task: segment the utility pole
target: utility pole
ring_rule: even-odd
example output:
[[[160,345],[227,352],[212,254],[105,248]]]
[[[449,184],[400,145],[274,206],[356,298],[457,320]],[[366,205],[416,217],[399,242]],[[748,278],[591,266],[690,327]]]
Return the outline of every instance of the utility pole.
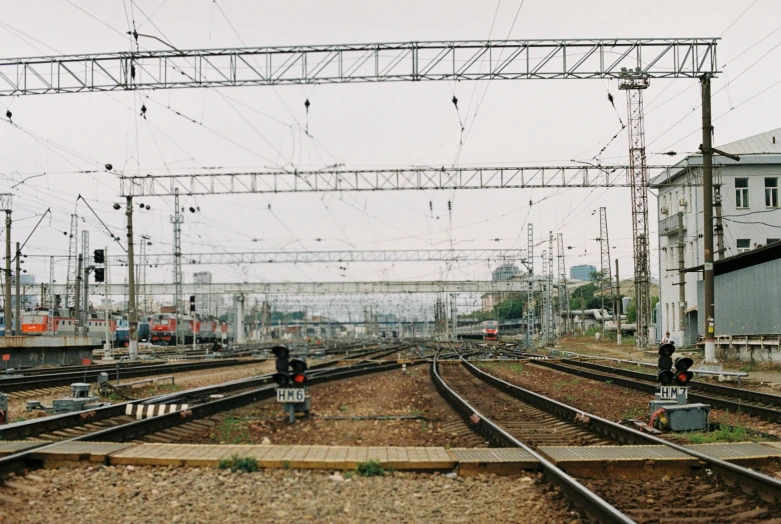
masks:
[[[128,349],[130,360],[138,359],[138,314],[136,306],[135,274],[134,247],[132,215],[133,217],[133,207],[132,196],[126,196],[127,233],[128,273],[128,326],[129,336]]]
[[[620,289],[619,270],[619,266],[618,259],[615,259],[615,279],[616,285],[614,305],[614,314],[616,319],[617,333],[617,345],[621,346],[622,342],[621,321],[621,304]]]
[[[561,290],[559,298],[560,310],[566,313],[564,331],[566,333],[570,333],[571,327],[571,312],[567,284],[565,259],[564,254],[563,237],[562,233],[558,233],[557,238],[558,255],[559,277],[560,281],[559,286]],[[565,307],[561,309],[562,300],[564,301]]]
[[[12,328],[11,287],[11,226],[12,222],[11,217],[11,194],[2,194],[2,202],[6,217],[5,223],[6,231],[6,260],[5,283],[5,297],[4,314],[5,336],[9,338],[12,334]]]
[[[49,335],[54,337],[55,325],[55,316],[56,308],[54,291],[53,287],[54,283],[54,257],[50,256],[50,271],[49,294],[49,315],[47,329]],[[66,295],[67,293],[67,286],[66,288]]]
[[[182,320],[182,316],[181,312],[183,299],[183,291],[182,286],[183,282],[181,260],[181,224],[183,221],[180,211],[178,187],[175,190],[175,203],[174,216],[170,217],[171,222],[174,227],[174,269],[175,295],[174,299],[176,315],[176,334],[177,346],[183,345],[181,328]]]
[[[713,161],[711,110],[711,78],[708,74],[701,76],[702,110],[702,157],[703,179],[703,218],[704,272],[704,302],[705,350],[704,355],[706,364],[717,364],[715,347],[714,280],[713,257],[713,186],[712,159]]]
[[[553,235],[552,231],[549,231],[548,258],[548,270],[547,274],[548,278],[548,321],[549,325],[548,327],[549,343],[554,345],[556,337],[556,330],[555,313],[553,301]]]
[[[89,269],[90,254],[89,251],[89,232],[85,229],[82,233],[82,256],[83,266],[82,293],[81,313],[80,320],[82,335],[86,336],[88,333],[89,306],[88,293]]]
[[[605,207],[600,207],[600,239],[599,237],[601,258],[600,273],[601,315],[601,326],[603,340],[605,336],[605,318],[606,314],[605,307],[605,294],[609,291],[611,279],[610,272],[610,253],[608,227]]]
[[[534,259],[533,224],[529,223],[527,229],[527,249],[528,271],[528,286],[527,297],[526,320],[526,347],[531,348],[534,342]]]
[[[70,216],[69,244],[66,279],[66,290],[64,300],[64,308],[69,311],[71,304],[71,293],[75,284],[78,274],[76,270],[77,261],[78,241],[77,237],[78,229],[78,217],[75,213]]]
[[[685,242],[683,226],[683,212],[678,212],[678,246],[679,294],[679,330],[683,335],[684,329],[686,302],[685,283],[686,285],[685,270]]]
[[[21,262],[20,243],[16,241],[16,257],[15,255],[16,263],[15,272],[16,276],[15,281],[15,290],[16,298],[14,320],[15,332],[16,336],[21,336],[22,332],[21,327],[21,304],[20,281],[21,271],[20,266]]]
[[[74,316],[76,320],[76,324],[75,335],[80,335],[81,327],[81,302],[80,297],[81,293],[82,273],[82,268],[83,258],[80,253],[77,258],[77,262],[76,269],[77,267],[74,295]]]

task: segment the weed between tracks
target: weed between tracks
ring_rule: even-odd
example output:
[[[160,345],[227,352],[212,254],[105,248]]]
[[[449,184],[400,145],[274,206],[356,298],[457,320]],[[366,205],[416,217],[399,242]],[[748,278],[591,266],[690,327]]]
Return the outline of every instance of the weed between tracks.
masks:
[[[524,373],[524,368],[522,363],[518,362],[510,363],[482,362],[477,364],[477,367],[488,371],[497,370],[497,369],[511,371],[515,373]]]
[[[685,435],[688,440],[693,444],[701,444],[725,442],[738,442],[751,440],[751,436],[747,432],[746,428],[742,427],[729,426],[722,424],[718,430],[708,433],[690,433]]]
[[[218,425],[210,436],[210,440],[215,443],[236,444],[245,444],[252,443],[250,432],[244,421],[236,418],[227,418]]]
[[[387,470],[382,466],[381,462],[375,459],[374,459],[358,463],[356,469],[359,475],[366,477],[379,476],[384,476]]]
[[[258,468],[256,459],[247,457],[241,457],[237,455],[233,455],[228,459],[223,459],[218,462],[218,469],[229,469],[233,472],[242,471],[248,473],[258,471]]]

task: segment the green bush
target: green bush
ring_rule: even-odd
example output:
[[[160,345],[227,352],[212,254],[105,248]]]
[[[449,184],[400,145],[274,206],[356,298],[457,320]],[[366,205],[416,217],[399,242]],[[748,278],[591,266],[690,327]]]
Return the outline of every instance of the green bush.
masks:
[[[380,476],[385,476],[385,470],[379,460],[373,459],[363,462],[359,463],[356,468],[358,474],[365,477]]]
[[[247,473],[258,471],[257,459],[246,457],[240,457],[237,455],[233,455],[228,459],[223,459],[219,461],[218,466],[219,469],[229,469],[233,472],[239,471],[243,471]]]

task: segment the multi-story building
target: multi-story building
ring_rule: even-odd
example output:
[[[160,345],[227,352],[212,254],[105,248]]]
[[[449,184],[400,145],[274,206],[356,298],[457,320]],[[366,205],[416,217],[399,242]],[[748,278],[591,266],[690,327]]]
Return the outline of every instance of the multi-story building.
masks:
[[[508,263],[497,267],[492,273],[492,281],[505,281],[518,278],[521,272],[517,265]],[[495,306],[509,297],[509,293],[501,292],[503,293],[487,293],[481,296],[482,312],[491,312]]]
[[[597,268],[592,265],[579,265],[570,267],[570,278],[575,279],[581,281],[587,282],[592,280],[592,274],[596,272]]]
[[[669,331],[674,340],[688,344],[696,342],[698,333],[697,281],[702,279],[702,272],[685,272],[684,299],[679,298],[679,252],[683,252],[683,268],[693,268],[703,264],[703,234],[714,234],[714,259],[718,260],[777,241],[781,238],[781,210],[779,206],[779,180],[781,176],[781,128],[716,147],[722,151],[740,156],[740,161],[735,161],[722,156],[714,156],[714,201],[722,204],[714,206],[714,232],[703,232],[703,207],[701,177],[702,155],[689,155],[670,170],[651,180],[651,187],[658,190],[660,293],[661,332]],[[729,329],[726,325],[716,326],[722,330]],[[715,296],[716,301],[729,298]],[[723,227],[719,228],[719,213]]]
[[[195,298],[196,314],[203,316],[214,314],[211,296],[210,294],[199,294],[196,292]],[[196,286],[196,290],[197,292],[197,285],[202,284],[212,284],[212,272],[195,272],[193,275],[193,281]]]

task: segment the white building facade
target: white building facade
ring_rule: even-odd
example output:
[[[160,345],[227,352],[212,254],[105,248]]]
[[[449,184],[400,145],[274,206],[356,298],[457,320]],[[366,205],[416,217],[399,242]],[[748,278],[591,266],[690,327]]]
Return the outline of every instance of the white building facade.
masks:
[[[781,181],[781,128],[721,146],[716,149],[740,156],[740,161],[734,161],[719,155],[714,156],[714,200],[720,197],[721,204],[723,253],[719,253],[718,206],[714,206],[714,259],[719,260],[781,239],[781,210],[779,206],[779,185]],[[703,207],[701,177],[702,155],[692,155],[677,164],[675,168],[651,181],[651,187],[658,190],[660,294],[660,310],[662,333],[668,331],[677,343],[693,344],[697,340],[698,327],[697,281],[702,279],[702,272],[685,272],[685,301],[681,303],[679,293],[679,251],[683,248],[685,269],[703,265]],[[679,231],[679,213],[682,220],[682,237]],[[722,332],[727,326],[716,326]],[[716,296],[715,301],[727,298]]]

